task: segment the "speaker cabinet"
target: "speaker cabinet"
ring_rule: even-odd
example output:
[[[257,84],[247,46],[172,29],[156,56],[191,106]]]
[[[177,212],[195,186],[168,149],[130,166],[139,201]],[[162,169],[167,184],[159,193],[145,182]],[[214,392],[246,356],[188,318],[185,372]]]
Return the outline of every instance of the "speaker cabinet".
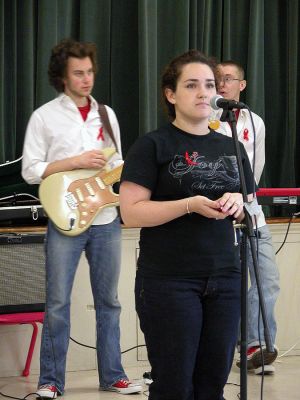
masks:
[[[0,314],[27,312],[44,311],[45,307],[45,258],[44,249],[45,233],[28,233],[16,234],[0,233]]]

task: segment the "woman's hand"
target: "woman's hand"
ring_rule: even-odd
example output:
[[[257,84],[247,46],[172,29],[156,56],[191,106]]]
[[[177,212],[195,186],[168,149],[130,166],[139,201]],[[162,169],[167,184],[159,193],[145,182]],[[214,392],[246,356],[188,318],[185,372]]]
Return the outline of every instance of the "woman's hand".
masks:
[[[221,208],[219,200],[213,201],[204,196],[196,195],[198,196],[190,197],[188,200],[188,206],[190,213],[194,212],[199,214],[205,217],[210,218],[220,219],[224,219],[230,214],[224,210],[224,212]]]
[[[235,218],[240,220],[244,218],[243,209],[243,197],[241,193],[225,193],[222,197],[217,200],[219,204],[220,210],[223,213],[227,216],[229,215],[234,217]]]

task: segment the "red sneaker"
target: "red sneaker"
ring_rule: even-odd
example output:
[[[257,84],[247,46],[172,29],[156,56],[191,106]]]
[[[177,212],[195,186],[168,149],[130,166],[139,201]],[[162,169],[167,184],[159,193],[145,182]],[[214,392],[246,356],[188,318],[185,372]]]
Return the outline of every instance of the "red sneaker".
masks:
[[[142,386],[139,384],[134,383],[129,381],[125,379],[120,379],[120,380],[116,382],[112,385],[106,388],[102,388],[102,390],[108,391],[112,391],[117,392],[121,394],[127,394],[138,393],[142,391]]]
[[[56,399],[57,397],[58,391],[56,387],[52,385],[48,384],[44,384],[46,385],[41,385],[38,389],[36,393],[42,398],[45,399]]]
[[[266,366],[272,364],[276,359],[278,355],[278,349],[275,345],[274,348],[274,352],[272,353],[267,351],[266,347],[262,345],[262,349],[258,346],[254,346],[247,349],[247,369],[250,370],[254,370],[259,369],[263,366],[262,365]],[[239,368],[240,366],[240,360],[238,360],[236,364]]]

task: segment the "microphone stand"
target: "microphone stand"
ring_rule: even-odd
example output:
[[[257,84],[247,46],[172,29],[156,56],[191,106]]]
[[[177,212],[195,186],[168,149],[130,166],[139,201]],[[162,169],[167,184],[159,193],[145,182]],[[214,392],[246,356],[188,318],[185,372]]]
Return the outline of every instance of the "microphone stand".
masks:
[[[242,224],[238,224],[234,225],[234,229],[241,228],[243,232],[241,244],[241,270],[242,274],[241,279],[241,332],[240,355],[240,383],[241,387],[240,394],[240,400],[247,400],[247,357],[248,335],[248,279],[247,256],[247,238],[249,239],[250,247],[252,256],[261,312],[263,322],[266,347],[268,352],[274,352],[274,347],[271,338],[268,322],[266,316],[264,296],[262,292],[260,275],[254,238],[255,238],[252,220],[246,206],[248,202],[246,185],[245,180],[239,144],[237,134],[235,113],[233,111],[234,106],[228,104],[226,108],[223,108],[223,112],[220,120],[229,122],[231,129],[235,152],[237,160],[243,198],[245,218]]]

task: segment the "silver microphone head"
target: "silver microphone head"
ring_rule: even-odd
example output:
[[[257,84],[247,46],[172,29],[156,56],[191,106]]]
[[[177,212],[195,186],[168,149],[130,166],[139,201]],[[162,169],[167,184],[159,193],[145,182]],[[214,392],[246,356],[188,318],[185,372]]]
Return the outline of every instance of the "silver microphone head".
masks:
[[[221,109],[220,108],[217,104],[217,100],[221,99],[225,99],[220,95],[216,95],[212,97],[210,101],[210,106],[211,104],[212,109],[217,110]]]

